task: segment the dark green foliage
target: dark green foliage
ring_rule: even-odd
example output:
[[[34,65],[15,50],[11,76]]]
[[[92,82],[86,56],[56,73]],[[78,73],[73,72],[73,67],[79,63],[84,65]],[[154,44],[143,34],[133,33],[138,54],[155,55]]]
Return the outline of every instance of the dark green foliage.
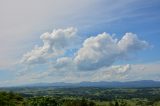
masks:
[[[96,104],[92,101],[90,101],[89,104],[89,106],[96,106]]]
[[[160,88],[135,88],[131,89],[123,88],[124,89],[118,88],[114,89],[110,88],[83,88],[54,88],[50,87],[52,88],[18,88],[10,89],[7,91],[7,89],[5,89],[6,92],[0,92],[0,106],[160,106]],[[12,92],[8,91],[11,90]]]
[[[0,92],[0,106],[17,106],[18,105],[25,106],[25,102],[23,98],[23,96],[22,98],[19,94],[15,94],[11,92],[8,93],[4,92]]]
[[[28,100],[28,104],[31,106],[58,106],[59,103],[58,102],[55,98],[49,97],[33,97],[35,98],[31,98]]]
[[[115,105],[115,106],[119,106],[119,104],[116,100]]]
[[[49,96],[70,97],[74,97],[76,98],[77,96],[82,98],[83,97],[87,98],[88,99],[94,100],[107,101],[111,101],[117,99],[130,99],[134,98],[147,99],[155,102],[160,100],[160,88],[105,88],[87,87],[69,88],[65,88],[47,87],[41,87],[39,88],[35,87],[27,88],[23,87],[21,88],[10,88],[0,89],[1,90],[7,91],[11,91],[19,93],[23,96],[29,98],[27,97],[40,96],[44,96],[48,95]]]
[[[114,104],[111,100],[109,103],[109,106],[114,106]]]

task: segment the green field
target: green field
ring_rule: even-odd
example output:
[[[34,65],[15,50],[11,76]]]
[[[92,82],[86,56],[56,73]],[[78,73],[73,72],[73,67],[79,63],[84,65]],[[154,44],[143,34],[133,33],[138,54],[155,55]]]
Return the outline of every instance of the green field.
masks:
[[[160,88],[106,88],[86,87],[65,88],[55,87],[20,87],[16,88],[1,88],[0,91],[0,106],[160,106]]]

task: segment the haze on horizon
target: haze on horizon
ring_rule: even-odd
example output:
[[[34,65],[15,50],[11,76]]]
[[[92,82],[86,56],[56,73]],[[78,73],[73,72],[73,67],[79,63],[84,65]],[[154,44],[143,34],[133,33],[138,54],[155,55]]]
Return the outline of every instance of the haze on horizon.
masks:
[[[44,82],[61,82],[102,81],[124,81],[147,80],[153,80],[160,81],[160,38],[160,17],[159,13],[160,7],[160,2],[157,0],[148,1],[144,0],[97,0],[80,0],[82,1],[68,0],[64,1],[60,0],[28,0],[24,1],[20,0],[16,0],[12,1],[8,0],[0,0],[0,15],[1,13],[0,24],[0,86],[10,86]]]

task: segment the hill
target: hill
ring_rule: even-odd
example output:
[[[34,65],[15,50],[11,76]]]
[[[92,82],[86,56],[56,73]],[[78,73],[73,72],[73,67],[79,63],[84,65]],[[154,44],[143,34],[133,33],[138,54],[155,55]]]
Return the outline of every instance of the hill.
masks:
[[[37,83],[33,84],[25,85],[25,87],[50,87],[48,86],[55,87],[98,87],[113,88],[132,88],[147,87],[160,87],[160,81],[146,80],[139,80],[141,81],[137,81],[121,82],[107,82],[103,81],[97,82],[88,82],[72,83],[66,83],[62,82],[52,83]]]

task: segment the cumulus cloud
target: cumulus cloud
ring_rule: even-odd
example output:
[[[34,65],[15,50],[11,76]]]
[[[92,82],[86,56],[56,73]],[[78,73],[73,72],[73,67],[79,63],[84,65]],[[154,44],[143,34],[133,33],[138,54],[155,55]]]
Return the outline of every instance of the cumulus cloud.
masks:
[[[105,66],[106,67],[107,67],[113,64],[116,60],[121,60],[124,55],[129,53],[133,53],[137,51],[142,50],[148,47],[148,43],[146,41],[142,41],[138,39],[137,35],[132,33],[127,33],[123,36],[121,40],[114,39],[112,36],[106,33],[102,33],[94,37],[91,37],[85,40],[83,44],[83,47],[79,49],[76,56],[74,60],[77,65],[79,69],[84,70],[93,70],[98,69]]]
[[[72,58],[67,57],[63,57],[58,59],[57,59],[54,65],[55,68],[58,69],[62,69],[62,68],[66,70],[67,69],[68,71],[71,67],[73,71],[74,65],[73,63],[72,60],[73,62]]]
[[[128,65],[122,65],[112,66],[110,70],[113,70],[111,71],[117,74],[122,74],[126,73],[131,69],[131,65],[127,64]]]
[[[91,37],[85,40],[83,44],[83,47],[79,49],[76,56],[74,60],[76,63],[79,69],[84,70],[90,70],[97,69],[103,66],[110,66],[116,59],[119,56],[120,52],[120,51],[117,45],[117,40],[112,38],[109,34],[105,33],[101,34],[100,34],[94,37]]]
[[[110,67],[106,68],[104,68],[94,73],[92,76],[93,81],[107,81],[105,80],[109,81],[112,81],[121,80],[121,81],[126,79],[126,76],[127,78],[129,71],[130,73],[131,67],[131,65],[127,64],[125,65],[114,65]]]
[[[77,30],[78,29],[70,27],[72,28],[63,29],[53,30],[53,32],[51,33],[47,32],[41,35],[40,38],[42,41],[43,39],[43,45],[39,47],[36,46],[32,51],[25,54],[21,60],[21,63],[30,64],[34,64],[45,63],[49,57],[50,58],[60,56],[64,54],[66,50],[71,49],[69,48],[74,48],[74,42],[75,44],[77,40],[76,38],[76,34]]]
[[[138,50],[142,50],[149,46],[149,45],[146,41],[140,40],[138,38],[136,34],[130,33],[126,33],[118,43],[118,45],[121,51],[124,52],[133,52]]]
[[[125,59],[122,57],[127,56],[131,53],[142,50],[148,47],[149,44],[145,41],[139,39],[136,34],[131,33],[127,33],[119,40],[107,33],[98,34],[97,36],[92,36],[84,40],[83,45],[79,48],[77,48],[77,42],[80,36],[77,35],[77,30],[78,29],[70,27],[72,28],[63,29],[59,29],[55,30],[51,33],[45,33],[40,36],[40,38],[43,42],[43,46],[36,47],[31,51],[25,54],[21,60],[21,63],[26,64],[31,64],[29,65],[35,64],[50,63],[52,69],[55,70],[66,70],[79,71],[98,70],[105,67],[111,67],[114,62]],[[115,72],[119,73],[123,73],[126,69],[122,67],[118,67],[117,71]],[[76,47],[77,51],[71,52],[70,51],[71,56],[69,56],[66,52],[69,50],[75,49]],[[128,69],[129,65],[125,67]]]
[[[100,69],[96,71],[58,71],[48,70],[41,72],[39,72],[35,71],[31,73],[27,73],[16,78],[16,79],[5,81],[1,81],[0,85],[1,87],[1,83],[6,82],[6,86],[16,84],[32,83],[47,82],[53,83],[54,82],[69,82],[71,83],[85,81],[89,81],[93,82],[98,81],[127,81],[146,80],[156,80],[160,81],[160,71],[159,73],[160,66],[160,62],[156,62],[158,63],[152,63],[138,64],[134,64],[128,65],[130,64],[122,65],[112,65],[111,67],[107,67]]]

